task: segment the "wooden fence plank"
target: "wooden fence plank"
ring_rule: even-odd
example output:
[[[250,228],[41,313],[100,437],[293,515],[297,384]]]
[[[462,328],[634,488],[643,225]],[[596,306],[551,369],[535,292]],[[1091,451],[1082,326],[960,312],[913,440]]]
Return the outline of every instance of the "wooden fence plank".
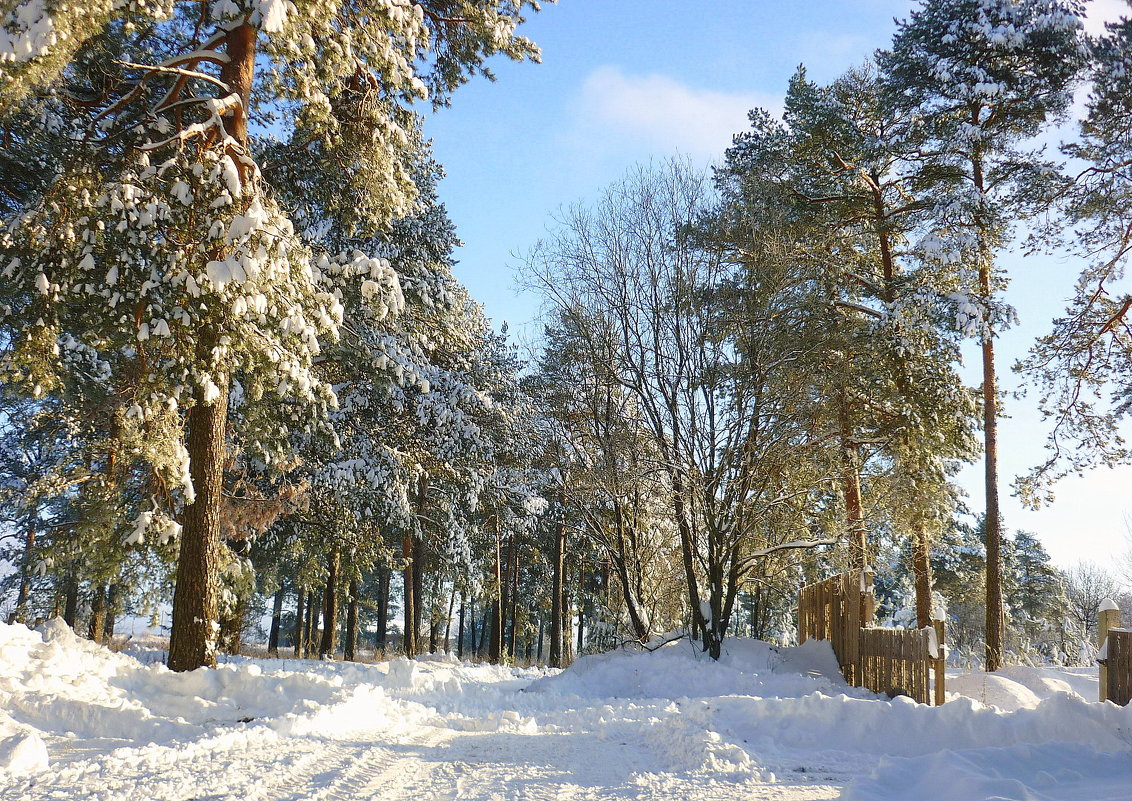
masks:
[[[908,695],[921,703],[943,703],[943,662],[931,653],[932,633],[927,630],[897,630],[870,627],[875,601],[872,591],[872,573],[853,569],[802,588],[798,592],[798,642],[816,639],[829,641],[833,647],[843,674],[850,685],[866,687],[877,693]],[[934,634],[942,649],[943,635],[942,626]],[[1123,652],[1132,653],[1132,631]],[[1127,686],[1132,693],[1132,675],[1128,675]],[[1121,647],[1116,645],[1116,653],[1121,653]]]

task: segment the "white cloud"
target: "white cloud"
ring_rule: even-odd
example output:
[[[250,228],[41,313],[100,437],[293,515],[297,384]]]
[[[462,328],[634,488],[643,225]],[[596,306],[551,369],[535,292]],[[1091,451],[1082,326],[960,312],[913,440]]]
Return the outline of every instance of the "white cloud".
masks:
[[[665,75],[655,74],[641,76],[627,75],[617,67],[605,66],[592,71],[584,81],[575,109],[575,130],[572,139],[585,143],[589,147],[606,149],[610,147],[641,149],[640,156],[663,155],[678,152],[694,157],[712,159],[720,157],[734,135],[747,129],[747,111],[762,105],[777,114],[781,112],[782,98],[756,93],[734,93],[691,87]]]

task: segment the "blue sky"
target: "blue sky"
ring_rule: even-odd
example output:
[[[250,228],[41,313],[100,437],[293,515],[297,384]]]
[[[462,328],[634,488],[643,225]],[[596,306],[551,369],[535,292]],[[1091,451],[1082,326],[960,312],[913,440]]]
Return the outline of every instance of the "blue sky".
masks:
[[[452,107],[430,116],[425,129],[448,176],[441,185],[441,195],[465,245],[458,252],[457,275],[497,321],[506,320],[521,340],[537,335],[538,298],[516,295],[514,265],[544,232],[556,208],[592,198],[634,164],[680,152],[705,165],[720,157],[734,134],[746,128],[746,111],[756,105],[779,111],[787,80],[801,63],[815,80],[828,81],[888,43],[895,29],[894,18],[905,16],[914,4],[905,0],[784,0],[563,0],[531,18],[524,31],[543,48],[543,64],[492,62],[498,82],[477,80],[457,91]],[[1006,489],[1003,499],[1007,528],[1036,532],[1058,564],[1069,565],[1082,558],[1105,564],[1128,549],[1125,520],[1132,519],[1132,469],[1119,469],[1061,482],[1054,506],[1037,513],[1023,510]],[[1062,307],[1079,266],[1066,258],[1009,256],[1006,263],[1014,279],[1008,298],[1018,308],[1022,325],[1002,335],[999,360],[1005,389],[1017,389],[1020,379],[1006,371]],[[1044,434],[1032,399],[1009,400],[1001,427],[1003,484],[1041,460]],[[974,510],[983,506],[981,465],[972,466],[959,476]],[[1128,9],[1122,0],[1094,0],[1089,28]]]

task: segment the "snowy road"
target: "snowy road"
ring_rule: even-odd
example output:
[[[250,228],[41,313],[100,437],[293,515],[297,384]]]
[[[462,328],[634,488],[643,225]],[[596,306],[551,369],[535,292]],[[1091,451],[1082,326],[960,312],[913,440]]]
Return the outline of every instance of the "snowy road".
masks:
[[[935,710],[903,699],[883,700],[841,684],[825,647],[777,650],[760,643],[735,642],[721,663],[711,663],[683,643],[652,654],[616,654],[585,658],[563,673],[469,665],[445,658],[366,665],[278,660],[243,660],[212,670],[178,675],[78,640],[61,627],[49,627],[43,637],[20,627],[0,627],[0,799],[88,801],[446,801],[576,801],[630,799],[740,799],[886,801],[972,801],[988,797],[1042,801],[1127,801],[1132,786],[1131,711],[1085,701],[1090,678],[1018,669],[1010,677],[966,678],[969,691],[1013,711],[992,708],[963,697]]]

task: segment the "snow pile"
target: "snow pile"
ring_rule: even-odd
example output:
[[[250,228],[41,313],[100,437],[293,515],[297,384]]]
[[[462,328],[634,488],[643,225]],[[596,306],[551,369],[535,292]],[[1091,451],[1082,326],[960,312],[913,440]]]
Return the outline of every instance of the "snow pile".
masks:
[[[571,694],[586,698],[689,698],[733,695],[793,697],[818,691],[851,693],[863,697],[868,694],[847,686],[842,678],[834,655],[828,643],[813,641],[791,648],[777,648],[761,641],[729,640],[720,661],[715,662],[690,642],[683,640],[671,643],[655,651],[642,653],[626,649],[581,657],[565,671],[532,684],[529,691]]]
[[[182,742],[230,728],[250,728],[256,737],[350,731],[400,723],[407,716],[425,716],[422,706],[389,699],[380,683],[385,675],[375,667],[354,666],[349,678],[332,673],[277,670],[269,674],[253,661],[176,674],[160,664],[145,665],[125,654],[116,654],[77,636],[59,619],[46,623],[38,633],[20,625],[0,626],[0,768],[27,773],[47,768],[47,744],[64,739],[93,739],[133,745]]]

